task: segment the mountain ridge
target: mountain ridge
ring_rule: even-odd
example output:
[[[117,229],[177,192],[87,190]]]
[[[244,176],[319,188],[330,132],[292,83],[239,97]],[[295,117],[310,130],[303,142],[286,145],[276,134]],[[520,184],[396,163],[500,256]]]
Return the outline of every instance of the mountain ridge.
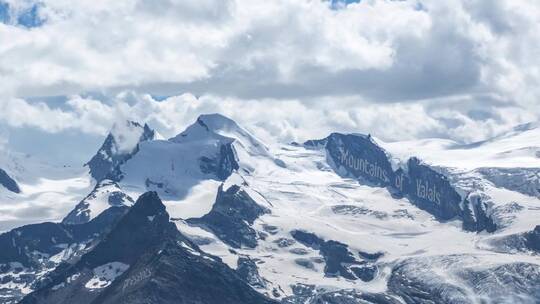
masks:
[[[261,141],[232,120],[219,114],[203,115],[176,136],[168,140],[135,136],[136,150],[114,168],[117,180],[103,179],[98,183],[92,181],[89,195],[73,202],[75,207],[59,227],[83,230],[103,215],[118,209],[139,214],[133,221],[118,213],[124,224],[111,226],[117,236],[98,235],[87,249],[75,245],[55,249],[56,255],[78,257],[71,263],[79,264],[80,276],[65,271],[71,267],[55,265],[51,278],[58,276],[54,284],[46,280],[22,282],[19,274],[30,273],[9,261],[0,266],[0,294],[13,292],[13,300],[33,290],[37,303],[55,302],[70,294],[90,303],[114,303],[125,300],[137,303],[147,301],[173,301],[168,295],[180,296],[174,288],[187,278],[173,269],[191,270],[192,265],[227,276],[227,284],[241,284],[250,297],[284,303],[333,303],[337,304],[368,303],[430,303],[458,299],[464,303],[473,303],[477,297],[534,303],[540,263],[537,251],[540,202],[537,173],[535,167],[453,167],[422,156],[435,149],[418,150],[419,158],[402,153],[408,146],[397,148],[369,135],[334,133],[323,139],[288,145]],[[147,212],[131,205],[128,197],[161,201]],[[184,299],[189,303],[211,303],[217,299],[200,296]],[[216,282],[204,275],[190,289],[200,291],[205,282]],[[46,300],[41,288],[47,288],[55,300]],[[108,201],[111,196],[125,198],[119,205]],[[181,234],[181,245],[168,237]],[[174,281],[169,282],[153,269],[158,269]],[[516,154],[503,157],[515,164]],[[490,278],[486,283],[475,280],[478,276]],[[221,288],[220,297],[233,297]],[[514,279],[501,281],[505,272]],[[7,245],[16,233],[12,232],[5,240]],[[477,158],[476,147],[467,152]],[[155,234],[153,224],[164,228]],[[504,297],[496,290],[504,290]]]

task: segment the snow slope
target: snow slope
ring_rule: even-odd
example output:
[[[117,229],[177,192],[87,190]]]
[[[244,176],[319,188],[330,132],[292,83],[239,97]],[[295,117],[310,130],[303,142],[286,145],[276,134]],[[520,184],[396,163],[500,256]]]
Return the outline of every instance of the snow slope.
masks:
[[[377,140],[379,144],[394,155],[397,159],[405,159],[411,156],[416,156],[427,162],[437,165],[447,167],[453,167],[465,169],[473,169],[482,167],[525,168],[538,168],[540,165],[540,125],[531,123],[516,127],[512,130],[496,137],[481,142],[465,145],[461,145],[449,140],[439,139],[427,139],[411,141],[402,141],[387,143]]]
[[[80,201],[93,189],[93,183],[84,167],[74,167],[47,163],[37,157],[4,150],[0,155],[0,166],[6,169],[19,185],[21,192],[17,194],[0,187],[0,231],[5,231],[26,224],[47,221],[59,221]]]
[[[439,139],[389,143],[374,139],[391,159],[394,170],[406,166],[407,158],[415,156],[448,179],[452,187],[465,198],[477,197],[485,202],[487,215],[498,225],[493,233],[464,231],[461,219],[440,220],[418,207],[406,196],[397,196],[386,188],[336,172],[322,141],[316,146],[287,145],[261,141],[231,120],[218,114],[203,116],[172,139],[150,139],[138,143],[138,149],[118,167],[121,178],[113,188],[135,198],[149,190],[157,191],[177,228],[205,252],[219,257],[230,267],[245,275],[252,287],[269,297],[289,303],[315,303],[313,292],[326,295],[332,291],[334,299],[355,297],[347,292],[387,297],[401,301],[418,302],[410,292],[426,293],[446,304],[458,299],[468,304],[491,298],[506,302],[522,299],[525,304],[539,299],[530,289],[540,281],[540,256],[530,250],[514,250],[500,247],[501,241],[527,233],[540,223],[540,199],[538,195],[540,170],[540,128],[533,124],[522,126],[495,138],[467,146]],[[72,199],[71,207],[82,199],[81,193],[91,191],[93,185],[87,174],[71,168],[58,168],[58,179],[46,178],[31,180],[28,174],[14,174],[22,188],[22,195],[1,193],[4,219],[15,213],[5,202],[20,208],[37,206],[35,199]],[[95,204],[82,205],[93,218],[108,207],[107,198],[99,192]],[[239,236],[229,229],[239,229],[251,238],[245,244],[229,238]],[[247,216],[254,203],[265,211]],[[505,273],[515,279],[509,281],[500,277]],[[308,295],[299,295],[300,290],[310,290]],[[220,197],[217,193],[225,193],[231,188],[229,195]],[[478,282],[477,277],[487,277],[486,281]],[[56,213],[68,211],[57,207]],[[217,206],[216,200],[225,205]]]

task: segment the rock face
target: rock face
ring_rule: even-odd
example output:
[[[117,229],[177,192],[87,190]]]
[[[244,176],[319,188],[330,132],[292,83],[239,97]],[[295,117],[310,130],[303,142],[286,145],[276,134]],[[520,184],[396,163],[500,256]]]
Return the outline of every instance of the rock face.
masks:
[[[307,140],[307,141],[303,143],[303,146],[308,149],[315,149],[324,148],[328,140],[329,139],[325,138],[323,139]],[[296,145],[298,145],[297,143]]]
[[[92,219],[108,208],[115,207],[130,207],[133,203],[133,199],[122,191],[116,182],[106,179],[99,182],[90,194],[79,203],[76,206],[62,221],[63,224],[72,225],[80,224],[89,222]]]
[[[127,121],[125,126],[115,126],[106,138],[103,144],[96,154],[86,165],[89,167],[91,176],[98,182],[104,179],[110,179],[114,181],[119,181],[122,177],[122,173],[120,170],[120,166],[130,159],[133,155],[137,153],[139,148],[138,145],[141,142],[154,139],[155,133],[147,124],[143,126],[136,122]]]
[[[224,181],[228,177],[235,171],[239,169],[238,159],[233,143],[239,139],[226,136],[220,133],[231,134],[239,138],[246,137],[248,141],[253,139],[247,134],[233,121],[221,115],[215,114],[203,115],[199,116],[195,123],[178,135],[169,141],[186,145],[193,145],[199,142],[214,142],[213,146],[217,147],[216,151],[207,155],[203,155],[198,158],[199,168],[205,174],[213,174],[220,180]],[[256,147],[260,144],[254,143]]]
[[[386,188],[394,195],[398,197],[407,197],[411,203],[435,216],[438,220],[445,221],[459,217],[463,222],[463,229],[471,231],[493,231],[497,228],[489,214],[489,206],[483,201],[482,197],[471,195],[462,196],[450,182],[448,177],[414,157],[410,158],[404,167],[393,169],[389,157],[383,148],[377,145],[370,136],[334,133],[327,138],[325,147],[329,163],[333,166],[337,173],[344,176],[351,176],[367,184]]]
[[[447,177],[435,171],[428,166],[424,164],[417,158],[411,158],[408,162],[408,172],[405,178],[404,193],[411,197],[413,201],[417,206],[443,220],[449,220],[460,215],[461,211],[459,205],[462,199],[455,189],[451,186]]]
[[[87,242],[98,237],[110,229],[127,210],[127,207],[112,208],[101,214],[90,222],[76,226],[50,222],[28,225],[18,228],[0,235],[0,245],[2,249],[0,253],[0,263],[18,262],[27,267],[39,266],[41,264],[35,258],[35,253],[45,254],[49,256],[53,256],[73,244]]]
[[[391,185],[393,178],[393,170],[386,154],[383,149],[376,145],[373,141],[370,136],[333,133],[328,138],[326,145],[326,149],[329,160],[334,163],[336,168],[344,168],[347,174],[349,174],[368,183],[384,187]]]
[[[265,280],[259,275],[258,268],[256,262],[248,257],[239,257],[237,263],[237,267],[236,271],[241,278],[251,286],[255,288],[265,288],[266,284]]]
[[[296,241],[308,247],[318,250],[323,257],[326,264],[324,270],[326,277],[342,277],[346,279],[353,280],[359,279],[366,282],[373,280],[378,271],[376,266],[370,262],[366,261],[359,261],[349,250],[347,245],[333,240],[326,241],[311,233],[299,230],[295,230],[290,233]],[[378,257],[373,256],[375,261]]]
[[[534,230],[531,231],[525,234],[526,244],[528,248],[539,253],[540,253],[540,225],[537,225]]]
[[[0,284],[11,287],[4,289],[0,288],[2,296],[0,303],[15,303],[25,295],[21,291],[35,289],[42,285],[41,275],[57,267],[60,262],[77,260],[79,256],[92,248],[96,242],[100,240],[103,235],[108,232],[127,211],[127,207],[116,207],[108,209],[91,221],[78,225],[68,225],[49,222],[24,226],[0,235],[0,275],[2,279]]]
[[[24,298],[20,303],[68,303],[77,298],[77,303],[201,303],[275,303],[255,291],[218,258],[204,253],[193,243],[179,232],[169,218],[164,206],[155,192],[147,192],[140,197],[135,204],[108,235],[91,251],[83,256],[76,264],[60,267],[49,277],[50,281],[47,285]]]
[[[225,143],[220,146],[219,153],[212,158],[203,156],[199,159],[201,171],[206,174],[214,173],[219,180],[226,180],[234,171],[239,169],[239,166],[236,160],[236,157],[232,143]]]
[[[7,172],[0,168],[0,185],[4,187],[10,191],[16,193],[20,193],[21,191],[16,181],[10,177],[7,173]]]
[[[188,219],[188,223],[201,226],[212,231],[220,240],[235,248],[240,248],[242,247],[255,248],[257,245],[258,234],[251,226],[258,217],[270,211],[258,204],[243,190],[235,184],[225,191],[223,191],[223,184],[218,190],[216,201],[209,213],[200,218],[196,218]]]

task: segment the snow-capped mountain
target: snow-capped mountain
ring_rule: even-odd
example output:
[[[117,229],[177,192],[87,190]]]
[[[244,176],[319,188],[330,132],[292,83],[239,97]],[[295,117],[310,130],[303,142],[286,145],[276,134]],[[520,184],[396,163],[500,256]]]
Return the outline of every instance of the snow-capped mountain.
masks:
[[[121,207],[130,207],[134,202],[132,198],[124,193],[120,188],[117,183],[111,180],[104,179],[97,183],[97,184],[93,191],[78,204],[75,207],[61,222],[65,224],[80,224],[89,222],[108,208]]]
[[[118,172],[118,167],[131,158],[133,154],[137,153],[139,148],[139,143],[148,140],[154,139],[155,133],[147,124],[143,126],[136,122],[126,121],[125,124],[118,124],[114,125],[111,131],[106,138],[103,144],[96,154],[86,165],[89,167],[91,176],[98,181],[105,179],[117,180],[121,179],[120,172]]]
[[[299,144],[264,143],[235,122],[219,114],[201,116],[184,131],[169,140],[157,139],[149,126],[131,123],[121,130],[116,126],[89,163],[90,194],[73,202],[62,223],[47,223],[52,229],[17,228],[0,236],[0,243],[13,249],[0,260],[0,303],[13,303],[25,296],[21,303],[68,303],[72,298],[81,303],[177,303],[180,299],[185,303],[536,303],[540,300],[540,155],[540,128],[531,123],[489,140],[467,146],[437,139],[392,143],[387,143],[369,135],[332,133],[328,137]],[[46,258],[60,255],[67,256],[64,263],[46,264]],[[84,232],[82,236],[61,238],[66,230],[72,236],[75,230]],[[20,273],[29,273],[34,275],[22,282]],[[26,181],[21,187],[24,194],[30,186]],[[52,241],[41,246],[35,239]]]

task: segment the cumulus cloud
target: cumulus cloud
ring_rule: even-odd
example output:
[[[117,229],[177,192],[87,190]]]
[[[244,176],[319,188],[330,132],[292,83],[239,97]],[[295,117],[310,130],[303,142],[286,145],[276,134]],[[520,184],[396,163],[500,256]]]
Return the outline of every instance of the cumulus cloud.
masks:
[[[71,129],[82,131],[83,133],[98,134],[103,134],[109,129],[115,113],[111,107],[97,100],[83,98],[79,96],[74,96],[66,101],[66,109],[49,107],[48,103],[42,102],[31,103],[26,100],[19,98],[7,98],[0,102],[0,121],[9,126],[14,127],[31,127],[40,129],[46,132],[54,133]]]
[[[540,6],[536,0],[491,1],[487,0],[418,0],[396,1],[384,0],[340,1],[298,0],[168,0],[164,1],[134,0],[111,1],[25,0],[24,7],[37,7],[37,14],[44,23],[31,28],[0,20],[0,124],[15,128],[35,128],[51,133],[76,130],[86,134],[105,134],[113,123],[126,119],[147,122],[165,136],[173,136],[202,113],[221,112],[250,127],[262,137],[288,141],[321,137],[332,131],[371,133],[386,140],[409,139],[423,137],[443,137],[466,142],[484,139],[517,124],[539,119],[540,113],[540,64],[537,58],[540,48]],[[40,96],[68,95],[61,105],[41,101]],[[0,0],[15,7],[17,1]],[[153,96],[165,96],[164,101],[156,101]]]
[[[133,91],[125,91],[113,96],[103,96],[101,101],[90,97],[73,96],[65,102],[65,107],[50,108],[43,103],[29,103],[21,99],[14,100],[0,118],[13,127],[23,126],[36,128],[49,133],[56,133],[68,130],[76,130],[87,134],[104,136],[114,124],[113,134],[132,134],[132,138],[118,138],[125,150],[131,149],[138,139],[139,133],[132,131],[125,121],[130,120],[148,124],[166,138],[175,136],[195,120],[200,114],[221,113],[230,117],[269,143],[299,141],[324,137],[334,131],[369,133],[387,141],[434,137],[448,138],[460,142],[473,142],[498,134],[524,121],[535,120],[535,115],[524,109],[503,103],[498,107],[486,108],[474,103],[470,96],[462,96],[442,101],[436,100],[413,103],[390,103],[376,104],[353,97],[325,97],[306,101],[299,99],[266,99],[250,100],[210,95],[196,96],[189,93],[169,97],[158,101],[148,94],[140,94]]]

